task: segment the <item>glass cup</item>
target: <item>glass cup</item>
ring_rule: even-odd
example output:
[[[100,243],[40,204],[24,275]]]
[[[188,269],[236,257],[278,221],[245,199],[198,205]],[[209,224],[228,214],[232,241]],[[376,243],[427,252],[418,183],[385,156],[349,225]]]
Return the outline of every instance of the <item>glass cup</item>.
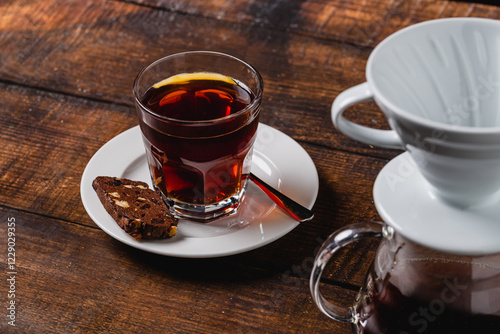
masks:
[[[315,260],[310,280],[310,286],[313,299],[321,311],[332,319],[351,323],[352,333],[376,334],[385,333],[395,334],[424,333],[497,333],[500,329],[500,254],[481,254],[472,256],[447,253],[427,248],[409,240],[383,223],[369,222],[349,225],[334,232],[322,246]],[[381,241],[374,260],[366,277],[365,282],[352,306],[347,308],[327,300],[320,292],[320,281],[322,273],[332,256],[345,246],[355,241],[367,238],[377,238]]]
[[[244,196],[251,163],[253,145],[258,125],[263,89],[262,77],[254,67],[232,56],[220,53],[203,51],[195,51],[171,55],[158,60],[142,70],[134,81],[133,93],[149,166],[154,187],[161,195],[174,216],[199,221],[206,221],[234,213]]]

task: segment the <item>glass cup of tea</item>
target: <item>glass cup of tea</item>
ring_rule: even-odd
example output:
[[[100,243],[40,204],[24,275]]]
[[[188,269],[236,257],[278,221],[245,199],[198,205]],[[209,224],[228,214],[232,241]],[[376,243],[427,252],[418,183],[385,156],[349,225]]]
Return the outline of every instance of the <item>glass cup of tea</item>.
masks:
[[[324,243],[316,257],[310,279],[310,288],[313,299],[321,311],[332,319],[350,323],[353,333],[375,334],[387,333],[394,334],[428,333],[497,333],[500,329],[500,254],[485,254],[465,255],[448,253],[424,247],[395,232],[391,227],[383,223],[373,222],[351,224],[334,232]],[[330,259],[336,255],[339,250],[351,243],[365,238],[374,238],[381,239],[375,258],[369,270],[364,283],[351,307],[345,307],[327,300],[320,292],[320,281],[322,274]]]
[[[173,215],[197,221],[207,221],[236,212],[245,192],[252,156],[252,149],[256,136],[263,90],[263,80],[255,68],[241,60],[226,54],[204,51],[193,51],[167,56],[154,62],[142,70],[134,81],[133,92],[153,185],[161,195]]]

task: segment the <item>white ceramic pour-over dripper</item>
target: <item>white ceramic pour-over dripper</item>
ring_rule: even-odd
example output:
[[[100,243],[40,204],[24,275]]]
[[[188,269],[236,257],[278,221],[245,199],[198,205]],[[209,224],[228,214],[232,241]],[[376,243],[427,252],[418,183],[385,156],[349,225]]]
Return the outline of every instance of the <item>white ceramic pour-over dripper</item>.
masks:
[[[400,148],[408,151],[435,194],[449,203],[463,208],[493,200],[500,188],[500,21],[476,18],[450,18],[428,21],[414,25],[397,32],[380,43],[371,54],[368,60],[366,71],[367,82],[346,90],[337,97],[332,106],[332,120],[339,130],[352,138],[368,144],[389,148]],[[392,130],[377,130],[355,124],[343,117],[343,113],[350,105],[371,99],[375,100],[386,116]]]

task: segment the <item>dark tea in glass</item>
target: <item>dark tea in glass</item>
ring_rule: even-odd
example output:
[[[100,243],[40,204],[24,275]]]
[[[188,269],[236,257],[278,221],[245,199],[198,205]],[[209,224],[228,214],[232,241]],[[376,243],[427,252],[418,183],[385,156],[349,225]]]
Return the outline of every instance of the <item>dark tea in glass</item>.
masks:
[[[149,86],[135,93],[139,118],[152,178],[154,185],[161,194],[173,214],[182,217],[205,221],[234,212],[244,194],[251,161],[252,149],[258,125],[262,86],[260,77],[253,68],[233,57],[214,53],[192,52],[163,58],[164,63],[172,63],[164,71],[157,69],[151,70],[158,81],[148,80]],[[158,73],[173,73],[173,75],[161,77]],[[140,79],[136,79],[136,86],[140,83]]]

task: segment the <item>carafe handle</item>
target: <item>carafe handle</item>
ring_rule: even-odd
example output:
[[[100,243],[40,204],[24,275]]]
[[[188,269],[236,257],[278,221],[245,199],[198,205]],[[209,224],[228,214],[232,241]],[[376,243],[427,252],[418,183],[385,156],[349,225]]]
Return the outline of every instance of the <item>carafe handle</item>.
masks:
[[[310,279],[310,288],[313,299],[320,310],[325,314],[331,318],[338,321],[353,323],[355,322],[354,313],[352,308],[341,307],[330,302],[324,298],[319,289],[320,281],[323,271],[331,258],[342,248],[355,241],[368,238],[381,238],[387,235],[389,228],[385,224],[377,222],[364,222],[351,224],[342,228],[331,234],[321,247],[316,257]]]

